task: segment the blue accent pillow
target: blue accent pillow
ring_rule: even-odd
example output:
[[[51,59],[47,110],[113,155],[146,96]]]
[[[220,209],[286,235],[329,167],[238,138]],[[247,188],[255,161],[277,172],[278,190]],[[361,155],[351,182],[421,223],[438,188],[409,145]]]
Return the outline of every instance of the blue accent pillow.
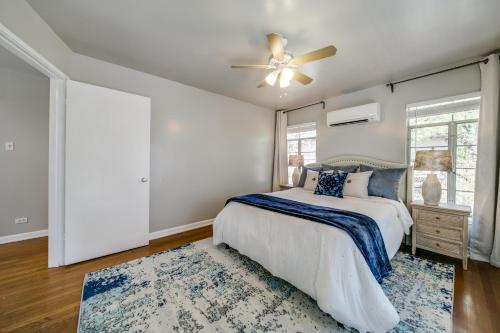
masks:
[[[345,181],[347,177],[348,173],[343,171],[337,171],[332,173],[320,172],[319,174],[318,183],[315,190],[314,194],[332,196],[339,198],[343,198],[343,190]]]
[[[321,171],[331,171],[329,170],[338,171],[342,171],[350,173],[356,173],[359,167],[358,165],[338,166],[333,166],[325,164],[321,164],[323,165],[320,167],[307,167],[303,166],[302,169],[301,175],[297,187],[304,187],[307,175],[307,171],[308,169],[314,171],[320,172]]]
[[[407,169],[405,168],[396,168],[384,169],[369,167],[371,166],[361,165],[360,168],[360,172],[373,171],[369,181],[368,188],[368,195],[373,196],[377,196],[394,200],[398,201],[399,197],[398,196],[400,180],[403,175]]]
[[[307,167],[303,166],[302,169],[301,175],[297,187],[304,187],[307,175],[307,171],[308,169],[310,170],[319,172],[322,171],[322,167]]]
[[[358,165],[334,166],[326,164],[322,164],[322,170],[324,171],[328,171],[332,170],[337,171],[342,171],[350,173],[356,173],[359,167]]]

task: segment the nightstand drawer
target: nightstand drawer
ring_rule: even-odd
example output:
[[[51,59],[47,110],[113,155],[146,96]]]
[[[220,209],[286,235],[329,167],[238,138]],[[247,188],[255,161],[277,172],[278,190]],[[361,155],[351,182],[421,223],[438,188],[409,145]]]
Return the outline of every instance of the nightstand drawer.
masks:
[[[424,247],[438,252],[442,252],[450,254],[454,256],[460,256],[461,258],[462,245],[453,243],[438,239],[428,237],[421,234],[417,233],[417,247]]]
[[[462,240],[462,232],[461,230],[440,228],[437,226],[428,225],[424,224],[418,224],[417,227],[417,232],[418,232],[434,236],[451,240],[460,241]]]
[[[441,226],[457,228],[463,228],[464,219],[463,215],[444,214],[431,211],[423,210],[419,210],[417,220],[421,220],[425,223],[437,224],[437,225]]]

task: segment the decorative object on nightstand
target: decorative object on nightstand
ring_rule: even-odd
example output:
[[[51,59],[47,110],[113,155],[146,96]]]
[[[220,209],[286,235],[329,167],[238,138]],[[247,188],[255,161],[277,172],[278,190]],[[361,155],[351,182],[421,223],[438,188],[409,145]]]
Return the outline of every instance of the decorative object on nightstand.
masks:
[[[297,186],[299,182],[300,178],[300,172],[299,167],[302,167],[304,163],[304,156],[302,155],[290,155],[289,158],[289,166],[291,166],[295,167],[292,176],[292,180],[293,186]]]
[[[463,268],[467,270],[468,250],[468,219],[471,213],[471,207],[451,204],[440,204],[439,206],[427,205],[420,201],[416,201],[411,203],[412,209],[412,215],[414,223],[412,234],[412,254],[416,253],[416,247],[457,258],[462,259],[463,263]]]
[[[442,190],[440,181],[434,171],[445,171],[447,172],[452,171],[452,162],[451,155],[449,150],[424,150],[416,152],[415,164],[413,169],[419,171],[432,171],[427,176],[422,186],[422,196],[426,205],[438,206],[440,201]]]
[[[292,184],[280,184],[280,190],[286,190],[290,189],[294,187]]]

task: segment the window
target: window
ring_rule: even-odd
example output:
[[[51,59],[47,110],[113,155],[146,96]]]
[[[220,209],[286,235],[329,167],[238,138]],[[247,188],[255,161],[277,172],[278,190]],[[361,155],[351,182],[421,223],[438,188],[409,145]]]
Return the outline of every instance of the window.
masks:
[[[442,185],[443,191],[441,201],[451,203],[473,206],[474,199],[475,172],[477,156],[478,125],[480,102],[480,93],[473,93],[429,102],[407,105],[408,125],[408,159],[413,165],[415,158],[415,152],[419,150],[442,149],[450,149],[453,160],[454,172],[436,172]],[[413,182],[413,198],[421,201],[421,186],[429,171],[414,171]]]
[[[289,126],[287,130],[287,142],[288,156],[293,155],[304,155],[304,163],[305,165],[316,162],[316,123],[306,123],[297,125]],[[288,177],[289,183],[292,183],[292,174],[295,167],[288,166]]]

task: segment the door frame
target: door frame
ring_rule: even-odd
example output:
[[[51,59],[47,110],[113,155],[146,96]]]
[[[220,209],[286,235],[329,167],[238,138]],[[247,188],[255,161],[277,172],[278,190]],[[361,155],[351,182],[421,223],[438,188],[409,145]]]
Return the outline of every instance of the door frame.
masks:
[[[64,209],[65,187],[64,183],[65,179],[65,150],[66,92],[66,81],[69,77],[2,24],[0,22],[0,45],[4,47],[45,75],[50,78],[49,145],[48,204],[48,267],[56,267],[64,265]]]

